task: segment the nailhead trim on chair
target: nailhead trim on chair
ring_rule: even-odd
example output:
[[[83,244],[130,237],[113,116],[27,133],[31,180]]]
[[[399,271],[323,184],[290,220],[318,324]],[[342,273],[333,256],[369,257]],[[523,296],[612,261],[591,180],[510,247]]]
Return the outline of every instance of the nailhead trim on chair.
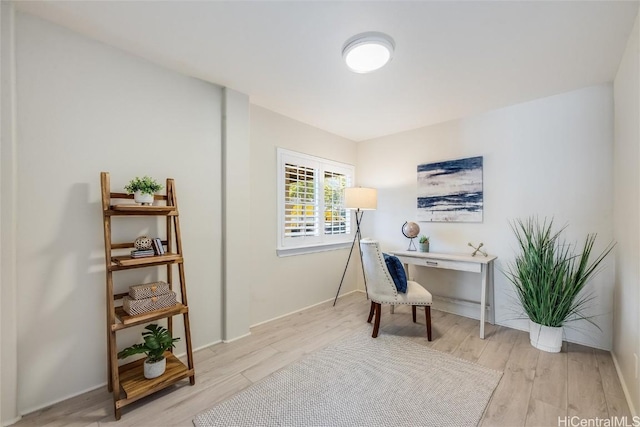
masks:
[[[389,302],[377,301],[372,298],[370,300],[380,304],[399,305],[413,305],[421,307],[427,306],[431,306],[432,304],[433,303],[415,304],[404,302]]]
[[[369,324],[375,315],[375,319],[372,336],[374,338],[378,337],[382,308],[382,304],[399,305],[412,305],[412,312],[413,322],[416,323],[416,306],[425,307],[425,314],[428,340],[432,341],[431,312],[431,303],[426,301],[427,297],[423,300],[422,293],[415,286],[421,286],[411,280],[408,284],[408,293],[412,287],[416,296],[408,295],[399,301],[399,295],[395,284],[392,280],[377,241],[369,241],[361,242],[361,252],[366,254],[363,258],[363,269],[370,273],[374,293],[368,295],[371,300],[371,307],[367,321]],[[374,252],[377,256],[378,266],[375,265]],[[376,295],[384,299],[379,301]],[[431,296],[427,290],[426,295]]]
[[[378,261],[381,265],[382,269],[385,273],[385,277],[387,280],[387,282],[390,286],[394,293],[394,295],[397,299],[398,293],[395,284],[389,275],[386,263],[383,258],[381,253],[377,250],[376,252],[378,256]],[[370,246],[376,246],[376,243],[363,242],[361,243]]]
[[[387,266],[380,252],[376,251],[378,255],[378,261],[385,272],[387,281],[391,286],[394,291],[395,298],[399,297],[398,296],[397,288],[396,287],[389,275]],[[370,300],[380,304],[399,305],[414,305],[423,307],[432,305],[432,303],[426,303],[421,305],[404,302],[398,302],[400,301],[392,302],[388,302],[378,301],[371,297],[370,296]],[[377,243],[362,242],[362,244],[373,246]]]

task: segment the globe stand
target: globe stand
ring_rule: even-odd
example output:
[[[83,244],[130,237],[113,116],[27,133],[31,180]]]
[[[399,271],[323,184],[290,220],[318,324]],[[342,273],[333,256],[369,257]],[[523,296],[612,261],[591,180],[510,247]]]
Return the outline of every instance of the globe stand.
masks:
[[[411,222],[406,221],[403,225],[401,230],[403,235],[410,240],[409,246],[407,251],[418,251],[413,240],[415,238],[419,235],[420,229],[417,223]]]
[[[407,251],[417,251],[417,249],[413,241],[414,237],[410,238],[410,243],[408,248]]]

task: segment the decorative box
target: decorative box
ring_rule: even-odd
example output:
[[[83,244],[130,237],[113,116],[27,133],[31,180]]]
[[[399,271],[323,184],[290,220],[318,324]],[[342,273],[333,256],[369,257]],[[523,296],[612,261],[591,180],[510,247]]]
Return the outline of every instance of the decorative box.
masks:
[[[159,281],[150,283],[130,286],[129,290],[129,294],[130,298],[136,300],[145,298],[149,298],[166,294],[170,292],[169,284],[163,281]]]
[[[128,296],[123,296],[123,308],[126,313],[130,315],[137,315],[156,310],[171,307],[176,304],[176,292],[170,292],[165,294],[149,298],[137,299],[133,299]]]

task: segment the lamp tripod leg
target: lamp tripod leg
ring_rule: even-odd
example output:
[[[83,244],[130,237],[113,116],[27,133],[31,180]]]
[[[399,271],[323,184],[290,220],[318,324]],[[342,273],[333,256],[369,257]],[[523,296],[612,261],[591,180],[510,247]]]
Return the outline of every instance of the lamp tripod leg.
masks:
[[[347,262],[345,266],[338,290],[334,299],[333,307],[335,305],[344,280],[353,251],[356,241],[358,241],[358,250],[361,262],[364,280],[366,294],[368,300],[368,293],[366,281],[366,277],[364,269],[362,254],[360,247],[361,233],[360,229],[360,225],[362,220],[363,213],[359,208],[356,212],[356,220],[357,228],[351,248]]]
[[[364,282],[367,299],[369,299],[368,295],[368,291],[365,272],[364,267],[362,254],[360,245],[361,237],[361,233],[360,226],[364,212],[360,212],[360,217],[358,218],[357,212],[356,215],[357,230],[356,235],[358,242],[358,247],[360,258],[363,275]]]
[[[350,260],[358,235],[356,234],[353,241],[349,255],[340,283],[339,287],[335,296],[333,306],[337,305],[336,304],[337,299],[346,274]]]

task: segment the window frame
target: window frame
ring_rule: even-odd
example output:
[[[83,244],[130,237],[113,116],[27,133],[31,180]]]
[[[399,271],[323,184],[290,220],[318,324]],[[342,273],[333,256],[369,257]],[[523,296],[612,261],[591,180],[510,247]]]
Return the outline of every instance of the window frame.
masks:
[[[348,178],[345,188],[353,186],[355,182],[355,166],[345,163],[327,159],[278,147],[277,152],[277,219],[278,223],[277,230],[277,245],[276,249],[278,256],[287,256],[345,248],[351,243],[355,234],[355,228],[352,216],[349,209],[345,209],[345,222],[349,233],[339,234],[325,234],[324,203],[324,186],[325,172],[343,174]],[[285,196],[286,192],[286,163],[307,167],[312,167],[316,170],[318,190],[315,195],[315,201],[317,206],[318,236],[311,236],[289,237],[285,236],[286,204]]]

